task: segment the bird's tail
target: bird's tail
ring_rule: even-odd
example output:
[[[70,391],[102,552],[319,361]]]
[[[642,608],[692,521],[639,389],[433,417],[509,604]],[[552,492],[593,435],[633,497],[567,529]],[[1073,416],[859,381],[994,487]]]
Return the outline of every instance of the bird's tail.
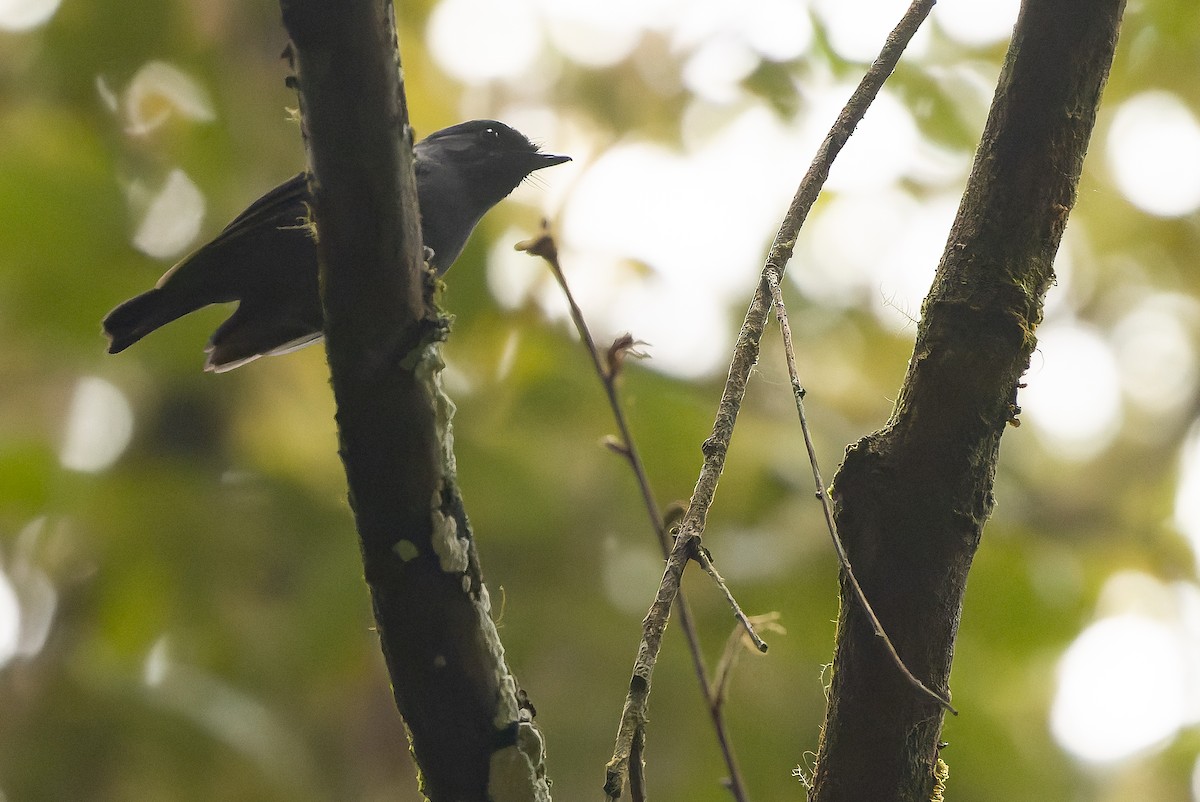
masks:
[[[109,341],[108,353],[113,354],[119,353],[156,329],[194,310],[197,306],[179,298],[179,294],[170,292],[165,288],[154,288],[119,305],[106,316],[102,322],[103,330]]]

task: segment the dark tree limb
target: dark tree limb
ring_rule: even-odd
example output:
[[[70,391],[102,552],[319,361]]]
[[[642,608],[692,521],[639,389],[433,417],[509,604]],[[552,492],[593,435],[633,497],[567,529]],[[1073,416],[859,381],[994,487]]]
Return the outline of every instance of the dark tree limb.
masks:
[[[1052,265],[1071,206],[1116,42],[1124,0],[1025,0],[966,190],[923,314],[906,378],[888,425],[851,446],[833,484],[837,523],[858,578],[907,666],[937,689],[947,687],[967,574],[994,501],[992,490],[1001,434],[1019,411],[1015,394],[1034,347],[1045,295],[1054,280]],[[934,789],[942,711],[895,672],[843,576],[832,686],[811,799],[819,802],[875,800],[929,800]]]
[[[429,298],[431,282],[424,269],[412,161],[412,141],[402,83],[392,3],[381,0],[282,0],[283,19],[289,35],[309,155],[328,356],[336,401],[340,446],[381,644],[425,793],[434,802],[502,799],[549,800],[539,733],[504,662],[466,515],[456,484],[450,425],[453,405],[440,389],[440,343],[446,327]]]

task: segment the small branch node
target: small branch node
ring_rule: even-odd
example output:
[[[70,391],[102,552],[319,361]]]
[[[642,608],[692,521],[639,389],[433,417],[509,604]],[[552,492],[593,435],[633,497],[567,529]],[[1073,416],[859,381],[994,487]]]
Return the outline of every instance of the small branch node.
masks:
[[[680,518],[681,512],[664,518],[659,512],[639,453],[633,440],[616,387],[616,380],[627,358],[641,358],[646,356],[636,348],[645,344],[628,334],[617,338],[602,357],[563,273],[548,222],[543,220],[541,234],[536,238],[517,244],[517,249],[543,258],[549,265],[568,302],[573,321],[606,394],[619,434],[605,439],[605,447],[626,459],[633,472],[664,556],[668,558],[668,567],[646,623],[634,672],[643,687],[631,690],[625,704],[613,759],[610,763],[605,789],[612,799],[618,798],[631,771],[630,756],[636,747],[637,758],[630,784],[636,798],[641,792],[641,744],[644,740],[644,713],[650,678],[672,603],[678,608],[681,628],[685,634],[694,666],[729,774],[735,802],[744,802],[747,798],[742,779],[728,739],[724,720],[709,698],[709,681],[697,633],[679,582],[689,554],[679,554],[678,564],[673,564],[676,550],[667,533],[669,523]],[[692,549],[699,543],[698,530],[688,529],[686,536],[689,540],[682,547]],[[637,722],[638,736],[631,731],[633,721]],[[718,444],[719,453],[724,454],[725,445]]]
[[[609,435],[602,439],[602,445],[607,449],[613,453],[624,458],[628,459],[630,455],[630,451],[620,439],[612,435]]]

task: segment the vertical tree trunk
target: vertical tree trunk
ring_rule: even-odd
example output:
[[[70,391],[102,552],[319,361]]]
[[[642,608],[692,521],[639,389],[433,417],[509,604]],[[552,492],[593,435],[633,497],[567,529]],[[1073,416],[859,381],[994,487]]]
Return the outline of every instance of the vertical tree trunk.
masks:
[[[888,425],[851,446],[833,484],[837,522],[856,574],[906,665],[930,687],[946,689],[967,575],[993,502],[992,489],[1001,436],[1017,412],[1017,385],[1028,366],[1045,294],[1054,280],[1052,264],[1069,214],[1115,46],[1124,0],[1024,0],[970,179],[922,316],[907,375]],[[843,578],[832,684],[811,797],[815,802],[929,800],[934,788],[942,710],[907,684],[888,658]]]
[[[422,791],[435,802],[549,799],[539,736],[506,666],[455,475],[450,423],[453,407],[440,388],[440,344],[446,326],[427,296],[408,121],[391,0],[282,0],[283,19],[289,34],[309,154],[328,355],[337,407],[339,440],[382,648],[422,781]]]

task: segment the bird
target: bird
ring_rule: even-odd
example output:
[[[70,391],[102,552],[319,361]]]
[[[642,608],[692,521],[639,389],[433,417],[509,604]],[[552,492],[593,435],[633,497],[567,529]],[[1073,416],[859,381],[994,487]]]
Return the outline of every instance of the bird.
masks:
[[[154,288],[118,305],[101,321],[110,354],[119,353],[157,329],[189,313],[212,304],[238,301],[237,309],[214,331],[206,347],[205,371],[226,372],[263,356],[287,353],[317,341],[323,336],[323,317],[319,291],[317,252],[309,221],[312,199],[307,172],[301,172],[256,200],[213,239],[178,262],[161,277]],[[422,234],[428,263],[440,278],[455,262],[482,216],[537,170],[570,161],[570,157],[545,153],[524,135],[497,120],[473,120],[436,131],[414,145],[414,165]]]

